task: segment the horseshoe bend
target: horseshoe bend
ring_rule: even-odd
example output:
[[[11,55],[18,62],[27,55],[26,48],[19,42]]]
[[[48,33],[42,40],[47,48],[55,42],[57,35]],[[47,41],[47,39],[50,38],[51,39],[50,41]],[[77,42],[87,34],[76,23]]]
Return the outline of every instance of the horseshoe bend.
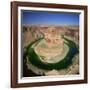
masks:
[[[65,37],[60,35],[60,32],[59,35],[57,31],[55,32],[54,28],[50,28],[48,29],[49,35],[46,31],[43,36],[44,37],[37,39],[39,40],[34,41],[34,43],[29,45],[28,48],[28,55],[30,63],[31,63],[37,67],[39,68],[46,69],[60,69],[65,68],[70,64],[72,63],[72,60],[77,53],[78,53],[78,49],[76,44],[71,40],[69,40],[69,39]],[[53,38],[53,34],[54,32],[54,36]]]

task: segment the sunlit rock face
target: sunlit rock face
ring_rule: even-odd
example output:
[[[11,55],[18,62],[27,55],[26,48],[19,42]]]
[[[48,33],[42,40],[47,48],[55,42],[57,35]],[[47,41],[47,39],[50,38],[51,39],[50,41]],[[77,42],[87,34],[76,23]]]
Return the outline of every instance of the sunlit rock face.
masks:
[[[48,28],[44,34],[45,41],[47,45],[49,48],[59,46],[63,48],[63,43],[64,45],[63,40],[64,39],[62,39],[59,31],[57,29],[56,31],[54,27],[49,27],[51,28]]]
[[[59,56],[63,53],[64,47],[64,41],[62,37],[61,38],[61,34],[60,31],[57,30],[53,27],[49,27],[44,33],[44,38],[35,48],[36,53],[43,57],[44,57],[47,62],[52,62],[49,60],[53,60],[53,58],[56,58],[59,54]]]
[[[59,75],[59,72],[56,70],[52,70],[45,73],[46,76],[52,76],[55,75],[53,76]]]

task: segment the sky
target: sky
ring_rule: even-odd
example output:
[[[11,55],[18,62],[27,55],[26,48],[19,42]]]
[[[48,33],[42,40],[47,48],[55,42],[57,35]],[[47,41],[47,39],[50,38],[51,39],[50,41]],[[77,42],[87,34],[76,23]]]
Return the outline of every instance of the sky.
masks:
[[[54,12],[40,11],[34,11],[26,10],[22,10],[21,17],[22,15],[21,20],[22,24],[25,25],[79,25],[79,13],[73,13],[59,12]]]

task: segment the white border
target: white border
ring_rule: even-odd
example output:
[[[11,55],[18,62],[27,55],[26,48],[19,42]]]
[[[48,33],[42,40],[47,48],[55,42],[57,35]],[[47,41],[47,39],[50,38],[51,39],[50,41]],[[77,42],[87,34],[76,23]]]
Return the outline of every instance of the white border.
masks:
[[[82,10],[66,9],[61,9],[49,8],[45,8],[31,7],[18,7],[18,83],[31,83],[38,82],[53,81],[59,81],[74,80],[83,80],[84,78],[84,25],[83,27],[84,23],[84,11]],[[79,22],[80,28],[79,27],[80,33],[79,31],[80,38],[80,44],[79,42],[80,48],[80,58],[79,56],[80,64],[80,75],[69,75],[55,76],[47,76],[33,77],[23,77],[22,79],[21,74],[21,60],[22,62],[21,57],[21,10],[35,10],[39,11],[37,10],[41,11],[39,10],[44,11],[52,11],[56,12],[54,11],[63,12],[76,12],[81,13],[80,16],[80,24]]]

